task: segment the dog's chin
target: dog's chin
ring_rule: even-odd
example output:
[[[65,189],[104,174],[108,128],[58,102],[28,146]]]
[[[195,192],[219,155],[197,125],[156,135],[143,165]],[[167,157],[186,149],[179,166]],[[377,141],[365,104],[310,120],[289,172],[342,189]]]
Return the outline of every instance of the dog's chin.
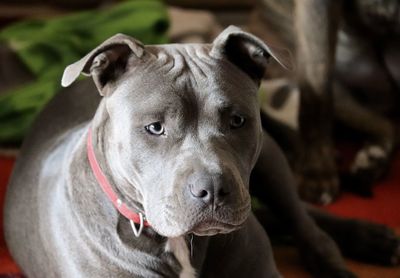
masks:
[[[160,213],[148,213],[148,220],[155,232],[162,236],[171,238],[172,237],[178,237],[190,234],[193,234],[199,236],[210,236],[218,234],[225,234],[230,233],[243,227],[249,216],[251,210],[249,206],[244,209],[233,212],[226,213],[223,215],[219,215],[216,213],[209,212],[196,215],[198,217],[183,217],[179,218],[175,215],[163,211],[163,217],[160,217]]]
[[[198,223],[191,228],[181,229],[177,227],[174,229],[158,229],[155,227],[153,227],[156,232],[162,236],[167,237],[177,237],[184,236],[189,234],[193,234],[197,236],[213,236],[219,234],[227,234],[239,229],[243,227],[245,220],[241,223],[237,224],[231,224],[213,220],[210,221],[202,221]]]
[[[227,234],[239,229],[243,226],[244,222],[243,223],[235,224],[230,224],[222,222],[216,221],[202,221],[190,230],[189,233],[192,233],[198,236],[212,236],[218,234]]]

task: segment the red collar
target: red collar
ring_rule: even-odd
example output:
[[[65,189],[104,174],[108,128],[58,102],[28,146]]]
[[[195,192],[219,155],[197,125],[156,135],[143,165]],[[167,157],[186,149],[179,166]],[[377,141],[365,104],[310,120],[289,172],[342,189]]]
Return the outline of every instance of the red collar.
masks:
[[[95,177],[97,181],[100,185],[102,189],[117,210],[124,216],[135,223],[147,227],[151,225],[148,222],[148,221],[141,219],[142,215],[134,212],[128,208],[128,206],[120,199],[119,199],[117,195],[113,189],[107,178],[101,169],[96,158],[92,142],[92,130],[89,128],[87,140],[87,154],[90,166]]]

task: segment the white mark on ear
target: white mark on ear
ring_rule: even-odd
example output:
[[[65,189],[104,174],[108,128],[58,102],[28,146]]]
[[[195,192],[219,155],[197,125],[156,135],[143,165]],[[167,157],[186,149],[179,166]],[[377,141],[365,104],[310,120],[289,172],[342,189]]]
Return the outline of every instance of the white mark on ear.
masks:
[[[182,270],[179,277],[182,278],[195,278],[196,276],[196,272],[194,268],[192,266],[190,262],[190,254],[188,246],[183,236],[179,237],[173,238],[168,238],[165,248],[165,251],[173,253],[176,258],[181,265],[182,266]]]

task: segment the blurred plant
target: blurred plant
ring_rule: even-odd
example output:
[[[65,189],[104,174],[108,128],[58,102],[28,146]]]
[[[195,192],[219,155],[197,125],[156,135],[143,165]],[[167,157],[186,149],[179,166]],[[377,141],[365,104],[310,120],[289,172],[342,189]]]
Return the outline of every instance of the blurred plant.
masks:
[[[24,85],[0,95],[0,143],[20,143],[35,117],[49,100],[61,89],[60,82],[63,70],[68,65],[78,60],[106,39],[117,33],[123,33],[134,37],[147,44],[165,43],[167,39],[166,32],[168,28],[168,18],[166,8],[162,2],[155,0],[133,0],[120,3],[105,10],[87,11],[49,20],[31,20],[18,23],[7,28],[0,32],[0,42],[5,43],[14,51],[35,77],[35,81],[29,84]]]

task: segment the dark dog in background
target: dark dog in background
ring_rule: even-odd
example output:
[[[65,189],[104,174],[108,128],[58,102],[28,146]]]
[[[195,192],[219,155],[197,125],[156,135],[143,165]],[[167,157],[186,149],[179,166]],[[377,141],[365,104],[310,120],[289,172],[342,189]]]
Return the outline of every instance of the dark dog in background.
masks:
[[[262,9],[258,8],[249,29],[273,45],[290,47],[296,55],[297,67],[295,75],[290,77],[292,82],[281,86],[280,90],[287,93],[295,87],[300,90],[298,122],[299,133],[293,132],[298,138],[290,139],[290,147],[296,146],[293,167],[299,178],[299,191],[304,200],[328,204],[339,194],[339,181],[332,136],[333,120],[337,119],[346,127],[356,131],[363,139],[363,147],[358,151],[350,168],[351,182],[359,187],[365,194],[369,193],[371,184],[384,174],[396,143],[395,126],[388,118],[396,112],[396,106],[399,100],[400,76],[400,54],[394,50],[400,49],[400,3],[396,1],[373,1],[292,0],[286,1],[262,0]]]

